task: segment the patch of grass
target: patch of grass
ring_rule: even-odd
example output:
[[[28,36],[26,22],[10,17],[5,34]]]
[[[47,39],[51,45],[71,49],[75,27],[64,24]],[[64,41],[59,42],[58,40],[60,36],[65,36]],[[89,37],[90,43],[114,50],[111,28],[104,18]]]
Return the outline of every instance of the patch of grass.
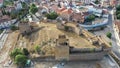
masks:
[[[109,43],[112,47],[112,42],[110,42]]]

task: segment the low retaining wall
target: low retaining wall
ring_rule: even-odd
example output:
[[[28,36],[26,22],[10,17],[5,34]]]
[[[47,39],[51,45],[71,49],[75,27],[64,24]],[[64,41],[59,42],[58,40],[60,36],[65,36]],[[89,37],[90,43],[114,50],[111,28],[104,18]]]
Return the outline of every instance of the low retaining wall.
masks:
[[[107,24],[108,26],[109,21],[108,23],[108,19],[107,19],[102,22],[98,24],[90,25],[79,24],[80,26],[88,30],[94,30],[98,28],[105,27]]]
[[[69,55],[69,60],[67,61],[86,61],[90,60],[91,61],[98,60],[102,60],[103,58],[107,53],[108,52],[97,52],[95,53],[74,53]],[[44,61],[59,61],[61,60],[56,60],[54,56],[43,56],[45,57],[41,56],[43,57],[36,57],[31,59],[34,61],[39,61],[37,62]],[[63,61],[62,59],[61,61]]]
[[[47,23],[56,23],[58,21],[54,20],[46,19],[47,20],[42,20],[42,22]]]
[[[102,47],[97,47],[99,48],[72,48],[71,47],[70,52],[76,52],[76,51],[81,53],[86,52],[91,52],[89,53],[94,52],[98,52],[102,51]]]
[[[103,59],[104,55],[108,54],[105,52],[98,52],[96,53],[82,53],[74,54],[70,54],[69,59],[69,61],[80,60],[99,60]]]

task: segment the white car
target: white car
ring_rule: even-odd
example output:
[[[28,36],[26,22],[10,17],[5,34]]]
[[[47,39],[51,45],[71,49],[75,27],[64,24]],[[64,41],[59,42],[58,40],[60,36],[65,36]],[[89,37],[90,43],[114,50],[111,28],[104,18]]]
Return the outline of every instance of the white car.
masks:
[[[66,64],[62,62],[61,65],[64,66]]]
[[[10,66],[12,64],[12,60],[11,59],[8,63]]]

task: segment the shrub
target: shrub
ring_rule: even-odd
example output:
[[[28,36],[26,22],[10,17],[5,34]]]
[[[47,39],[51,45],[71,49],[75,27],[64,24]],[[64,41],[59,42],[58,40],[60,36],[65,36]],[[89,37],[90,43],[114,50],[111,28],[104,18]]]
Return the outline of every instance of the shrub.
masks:
[[[33,14],[35,14],[38,10],[37,6],[35,4],[31,4],[33,5],[30,5],[30,10],[29,11]]]
[[[96,1],[93,3],[98,4],[100,3],[99,0],[94,0]]]
[[[40,51],[40,46],[36,45],[38,46],[35,46],[34,50],[35,48],[35,52],[39,53],[41,50]]]
[[[28,58],[24,55],[17,55],[15,58],[15,62],[17,65],[24,66],[26,63]]]
[[[116,15],[120,14],[120,11],[116,11]]]
[[[58,16],[58,14],[54,12],[50,12],[52,13],[49,13],[45,15],[48,19],[52,19],[53,20],[57,18]]]
[[[14,25],[12,25],[11,24],[10,29],[14,31],[19,29],[18,28],[18,27]]]
[[[110,45],[112,45],[112,42],[109,42]]]
[[[120,6],[119,4],[116,8],[117,11],[120,11]]]
[[[89,15],[86,19],[87,22],[91,22],[91,21],[95,20],[95,16],[92,14],[93,15]]]
[[[10,53],[10,57],[13,59],[15,59],[16,55],[21,54],[22,55],[23,54],[21,50],[17,48],[15,49]]]
[[[118,14],[117,17],[117,19],[120,19],[120,14]]]
[[[26,48],[22,48],[24,49],[22,50],[24,55],[27,55],[25,56],[29,55],[29,53],[27,49]]]
[[[101,30],[104,30],[104,27],[101,27]]]
[[[106,34],[107,37],[111,39],[112,34],[109,32]]]

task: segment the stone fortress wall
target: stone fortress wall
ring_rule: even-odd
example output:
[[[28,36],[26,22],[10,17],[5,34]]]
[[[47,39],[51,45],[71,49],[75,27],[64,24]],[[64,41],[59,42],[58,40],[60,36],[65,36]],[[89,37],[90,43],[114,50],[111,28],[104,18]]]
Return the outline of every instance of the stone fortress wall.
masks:
[[[108,53],[103,51],[102,52],[98,52],[88,53],[78,53],[70,54],[69,57],[69,61],[76,61],[79,60],[77,61],[82,60],[99,60],[103,59],[104,55],[106,55]]]
[[[67,29],[76,33],[76,34],[84,36],[88,41],[88,43],[89,41],[91,45],[92,44],[98,47],[94,48],[69,48],[69,54],[68,55],[66,61],[68,58],[68,61],[81,60],[99,60],[103,58],[103,57],[109,53],[110,50],[111,52],[111,46],[100,36],[95,36],[86,30],[82,29],[81,27],[77,27],[77,24],[74,28],[74,25],[73,28],[68,29],[70,28]],[[65,29],[64,26],[69,26],[65,24],[58,23],[57,25],[58,29],[64,30]],[[55,60],[61,60],[59,57]],[[67,51],[66,49],[66,53],[68,53]],[[69,59],[68,57],[69,55]]]
[[[98,44],[96,48],[72,48],[71,50],[70,46],[66,46],[66,44],[62,46],[58,44],[59,45],[55,47],[55,56],[49,56],[48,58],[52,57],[52,61],[61,61],[65,60],[70,61],[74,61],[79,60],[77,61],[82,60],[99,60],[103,59],[104,56],[108,54],[111,50],[111,46],[109,46],[109,44],[100,36],[96,36],[92,34],[78,25],[79,24],[73,23],[68,23],[61,21],[57,21],[57,24],[55,20],[54,22],[50,20],[49,23],[51,23],[51,22],[55,24],[56,24],[57,28],[61,30],[65,30],[66,26],[70,27],[66,29],[68,29],[68,31],[71,31],[79,35],[80,35],[84,36],[87,40],[88,42],[89,40],[90,44]],[[71,24],[74,24],[74,26],[71,26]],[[45,22],[48,23],[48,21]],[[59,39],[58,37],[57,41]]]

